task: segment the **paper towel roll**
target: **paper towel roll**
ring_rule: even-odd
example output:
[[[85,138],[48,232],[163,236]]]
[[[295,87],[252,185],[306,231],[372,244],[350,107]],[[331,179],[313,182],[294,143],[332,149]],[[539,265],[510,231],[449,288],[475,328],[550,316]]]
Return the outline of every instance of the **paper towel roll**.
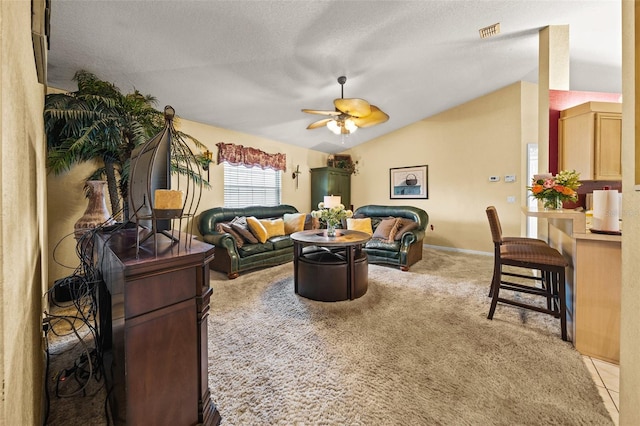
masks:
[[[593,193],[593,222],[592,220],[593,229],[603,231],[619,231],[619,219],[620,213],[619,209],[620,203],[620,198],[617,190],[594,190]]]

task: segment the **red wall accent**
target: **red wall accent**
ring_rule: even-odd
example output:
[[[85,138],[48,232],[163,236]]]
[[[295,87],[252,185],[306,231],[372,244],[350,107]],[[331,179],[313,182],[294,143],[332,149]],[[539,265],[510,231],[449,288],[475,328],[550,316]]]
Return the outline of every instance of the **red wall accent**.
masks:
[[[549,90],[549,172],[553,174],[558,174],[558,122],[560,115],[560,111],[590,101],[613,102],[620,103],[620,93],[589,92],[573,91]]]

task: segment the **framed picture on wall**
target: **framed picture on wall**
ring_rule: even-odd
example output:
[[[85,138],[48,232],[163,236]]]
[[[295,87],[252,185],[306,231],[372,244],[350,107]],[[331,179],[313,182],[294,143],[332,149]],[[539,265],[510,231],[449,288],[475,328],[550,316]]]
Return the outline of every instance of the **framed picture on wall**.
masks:
[[[428,165],[421,165],[419,166],[392,168],[390,170],[390,199],[428,199]]]

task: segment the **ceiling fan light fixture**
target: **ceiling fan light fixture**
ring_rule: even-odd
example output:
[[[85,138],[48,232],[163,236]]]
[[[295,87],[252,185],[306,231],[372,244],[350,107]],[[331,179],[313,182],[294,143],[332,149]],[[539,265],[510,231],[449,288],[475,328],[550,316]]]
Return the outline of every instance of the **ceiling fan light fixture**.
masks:
[[[358,128],[354,121],[350,119],[346,119],[344,122],[344,128],[350,133],[354,133]]]
[[[368,127],[382,123],[388,120],[389,116],[377,107],[370,104],[366,100],[358,98],[344,98],[344,83],[347,81],[345,76],[338,77],[338,82],[341,86],[341,98],[334,100],[334,110],[326,110],[302,109],[302,112],[328,116],[332,118],[327,118],[316,121],[307,126],[307,129],[314,129],[326,126],[331,132],[337,135],[348,135],[355,132],[360,127]]]
[[[337,135],[344,134],[350,134],[355,132],[358,128],[354,121],[350,119],[339,118],[337,119],[331,120],[327,122],[326,127],[333,133]]]
[[[341,132],[341,127],[337,121],[335,120],[330,120],[332,121],[327,122],[326,127],[333,133],[337,135],[339,135]]]

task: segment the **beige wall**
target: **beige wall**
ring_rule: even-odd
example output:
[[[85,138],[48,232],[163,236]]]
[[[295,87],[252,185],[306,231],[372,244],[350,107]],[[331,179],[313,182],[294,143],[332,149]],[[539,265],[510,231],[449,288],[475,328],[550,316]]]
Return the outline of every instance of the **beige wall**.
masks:
[[[217,151],[216,143],[220,142],[231,143],[259,149],[268,153],[287,153],[287,171],[282,174],[282,202],[294,206],[301,212],[309,212],[310,200],[310,168],[326,166],[327,154],[274,141],[186,120],[181,120],[176,124],[181,130],[193,136],[207,145],[208,149],[214,153],[214,162],[210,166],[210,175],[213,188],[204,192],[200,207],[200,211],[223,205],[223,165],[215,162]],[[298,179],[298,190],[291,175],[298,164],[301,172]]]
[[[354,207],[369,204],[414,205],[428,212],[433,230],[428,230],[426,244],[476,251],[493,252],[485,208],[493,204],[498,209],[505,235],[520,235],[524,221],[520,206],[526,202],[525,161],[527,143],[536,143],[537,136],[537,85],[519,82],[437,115],[430,117],[347,151],[359,164],[359,173],[352,177],[352,200]],[[422,165],[429,165],[428,200],[389,200],[389,168]],[[504,183],[504,175],[517,175],[516,183]],[[500,176],[500,182],[489,182],[489,176]],[[514,203],[507,203],[508,196],[516,197]]]
[[[178,118],[174,124],[180,130],[194,137],[206,145],[208,149],[214,153],[214,162],[210,166],[209,174],[212,187],[203,191],[202,197],[197,213],[210,208],[223,205],[223,165],[216,164],[217,142],[232,143],[260,149],[268,153],[287,153],[287,171],[282,174],[282,202],[293,205],[300,211],[308,212],[310,204],[310,168],[326,166],[327,154],[293,146],[270,140]],[[50,287],[56,280],[70,275],[79,263],[75,250],[76,242],[73,237],[74,223],[82,216],[87,205],[82,189],[87,176],[97,167],[93,164],[84,163],[75,166],[67,173],[58,176],[49,175],[47,183],[49,193],[48,206],[50,220],[48,229],[49,241],[49,258],[50,266],[48,283]],[[300,167],[298,190],[291,175],[297,164]],[[197,234],[197,223],[191,228],[189,223],[184,223],[183,230],[191,229]]]
[[[0,402],[0,425],[35,425],[41,423],[41,410],[43,375],[43,348],[41,341],[42,306],[41,301],[44,288],[46,269],[43,253],[46,249],[45,214],[44,142],[42,116],[44,87],[37,82],[31,38],[31,1],[0,1],[0,126],[1,142],[0,161],[1,207],[0,224],[0,378],[2,382]]]
[[[621,344],[620,353],[620,425],[640,425],[640,351],[640,268],[640,247],[638,243],[640,239],[640,192],[634,188],[636,168],[634,160],[637,147],[636,121],[637,88],[635,84],[635,76],[640,70],[636,70],[636,58],[640,48],[636,43],[635,14],[640,15],[640,10],[636,10],[636,2],[624,0],[622,6],[623,48],[622,52],[623,64],[623,178],[623,209],[622,216],[624,227],[622,242]]]

